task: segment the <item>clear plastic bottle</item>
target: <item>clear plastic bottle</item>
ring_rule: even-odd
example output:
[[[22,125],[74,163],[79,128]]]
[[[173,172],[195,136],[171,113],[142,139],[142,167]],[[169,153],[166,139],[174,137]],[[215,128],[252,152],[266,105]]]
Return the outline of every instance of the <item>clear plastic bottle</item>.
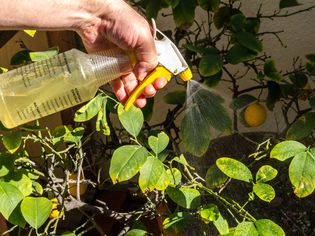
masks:
[[[131,60],[127,53],[117,48],[94,54],[86,54],[78,50],[73,49],[42,61],[37,62],[15,69],[0,75],[0,119],[5,127],[11,128],[57,112],[84,102],[94,97],[99,87],[115,79],[124,74],[129,73],[132,69]]]

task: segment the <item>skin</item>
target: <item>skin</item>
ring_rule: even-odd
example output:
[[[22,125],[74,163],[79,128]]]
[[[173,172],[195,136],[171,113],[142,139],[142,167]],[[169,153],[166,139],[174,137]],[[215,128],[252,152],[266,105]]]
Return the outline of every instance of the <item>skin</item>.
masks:
[[[132,73],[119,78],[111,83],[112,88],[119,100],[125,102],[131,93],[145,77],[151,71],[155,68],[158,62],[151,29],[147,21],[133,9],[124,0],[44,0],[40,1],[36,0],[0,0],[1,7],[0,22],[0,29],[26,29],[49,30],[72,30],[77,32],[80,36],[88,52],[93,52],[100,51],[113,46],[113,44],[125,50],[132,51],[136,56],[137,62]],[[154,96],[157,90],[163,88],[167,82],[165,78],[158,78],[153,84],[146,87],[142,96],[137,99],[135,105],[141,108],[145,106],[146,102],[146,98]]]

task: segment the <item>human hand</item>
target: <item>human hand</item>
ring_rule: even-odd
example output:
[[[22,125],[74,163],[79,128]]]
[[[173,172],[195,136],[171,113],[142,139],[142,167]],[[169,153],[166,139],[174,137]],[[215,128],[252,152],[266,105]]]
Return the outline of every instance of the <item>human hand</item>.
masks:
[[[157,58],[155,48],[154,41],[150,27],[146,20],[141,16],[126,3],[122,0],[108,1],[103,1],[101,7],[96,7],[94,12],[92,12],[97,18],[86,27],[85,27],[79,32],[86,48],[90,52],[94,52],[106,49],[114,44],[119,47],[125,50],[134,52],[137,60],[136,64],[132,73],[126,75],[110,83],[117,97],[121,102],[125,102],[132,92],[145,77],[145,76],[157,66]],[[158,78],[153,84],[146,87],[143,92],[143,96],[140,96],[136,101],[135,105],[141,108],[145,106],[146,102],[146,97],[151,97],[155,95],[157,89],[163,88],[167,82],[165,78]]]

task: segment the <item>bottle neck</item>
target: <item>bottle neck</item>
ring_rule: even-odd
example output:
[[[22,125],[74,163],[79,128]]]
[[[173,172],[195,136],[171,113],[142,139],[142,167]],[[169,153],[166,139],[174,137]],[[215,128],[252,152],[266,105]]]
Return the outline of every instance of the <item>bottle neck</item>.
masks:
[[[87,55],[91,62],[93,72],[97,81],[98,86],[101,86],[113,80],[118,78],[123,75],[131,72],[133,68],[132,67],[132,63],[130,58],[127,53],[122,50],[118,48],[115,48]]]

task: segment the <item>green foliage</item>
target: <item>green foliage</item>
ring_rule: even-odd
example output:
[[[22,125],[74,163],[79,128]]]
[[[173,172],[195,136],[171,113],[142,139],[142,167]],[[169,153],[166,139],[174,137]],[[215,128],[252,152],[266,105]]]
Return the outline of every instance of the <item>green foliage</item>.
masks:
[[[188,110],[181,124],[181,134],[182,142],[186,145],[186,150],[193,154],[197,156],[203,155],[206,151],[209,145],[211,138],[210,133],[210,129],[213,128],[222,132],[230,129],[231,123],[230,117],[224,108],[223,105],[224,100],[219,96],[213,93],[208,89],[203,87],[199,88],[197,87],[195,92],[191,95],[189,97],[187,101],[188,106]],[[192,91],[195,91],[194,85],[192,85]]]
[[[55,48],[51,48],[45,51],[35,52],[30,52],[29,54],[31,61],[35,62],[45,60],[50,58],[51,57],[58,55],[59,49],[54,47]]]
[[[123,106],[119,104],[118,109],[118,116],[121,123],[128,133],[129,132],[133,137],[137,137],[141,130],[144,120],[143,114],[140,109],[133,106],[127,111],[125,111]]]
[[[315,178],[314,180],[315,173],[314,169],[315,165],[315,148],[308,149],[302,144],[296,141],[283,141],[275,146],[272,150],[270,154],[270,158],[275,158],[281,161],[284,161],[288,159],[293,157],[289,167],[289,174],[290,180],[294,188],[294,192],[298,197],[302,198],[307,196],[313,193],[315,188]]]
[[[17,151],[17,150],[20,146],[22,142],[22,135],[20,131],[15,131],[17,132],[9,132],[8,134],[4,135],[2,139],[3,143],[3,144],[7,150],[11,153],[13,153]]]
[[[280,9],[284,8],[297,6],[300,5],[297,0],[281,0],[279,6]]]
[[[164,132],[160,132],[157,137],[154,136],[150,136],[148,139],[148,143],[150,147],[156,155],[157,155],[163,151],[167,146],[169,142],[169,138]]]
[[[200,192],[197,190],[192,188],[186,187],[175,188],[173,187],[168,187],[166,190],[166,192],[172,201],[179,205],[180,206],[187,209],[195,209],[199,207],[200,203]]]
[[[206,183],[207,187],[212,188],[218,188],[222,186],[228,179],[227,175],[223,174],[223,172],[216,166],[218,165],[212,164],[207,171],[206,176]]]
[[[305,87],[314,81],[315,69],[315,53],[306,54],[306,62],[294,59],[291,70],[287,67],[285,72],[278,69],[274,60],[265,51],[265,35],[271,32],[263,26],[265,18],[272,19],[285,15],[286,8],[300,5],[296,0],[282,0],[272,15],[267,15],[262,11],[264,3],[257,13],[249,17],[238,0],[223,2],[219,0],[142,0],[133,2],[149,19],[158,17],[162,9],[171,14],[177,28],[168,34],[183,53],[194,74],[194,79],[203,84],[189,82],[186,92],[181,88],[164,96],[164,100],[169,106],[167,113],[160,116],[157,124],[151,118],[155,111],[153,98],[149,100],[149,106],[142,110],[132,106],[127,112],[122,105],[102,90],[90,101],[82,106],[75,114],[74,125],[64,125],[50,129],[46,127],[25,125],[13,131],[3,127],[1,137],[5,151],[0,153],[0,213],[23,234],[54,235],[60,231],[59,224],[63,218],[68,219],[68,209],[79,209],[78,216],[84,215],[82,222],[72,233],[63,233],[62,235],[82,235],[93,229],[100,231],[94,214],[109,216],[131,229],[125,235],[150,235],[144,227],[136,227],[140,220],[162,218],[164,231],[177,233],[187,230],[192,221],[200,227],[200,235],[214,230],[219,235],[246,235],[281,236],[285,234],[281,227],[269,219],[255,219],[260,214],[268,218],[268,211],[264,212],[258,207],[262,200],[266,205],[278,195],[278,187],[286,174],[283,170],[288,165],[288,175],[296,195],[301,198],[311,195],[315,188],[315,148],[309,145],[314,141],[314,91]],[[254,153],[239,160],[228,157],[212,157],[209,166],[195,166],[195,156],[208,157],[207,152],[213,138],[230,133],[239,134],[247,140],[239,126],[246,106],[256,101],[265,104],[271,110],[280,108],[287,126],[267,142],[260,143]],[[97,196],[112,188],[126,189],[139,207],[130,212],[114,212]],[[12,57],[11,65],[18,66],[49,58],[57,53],[56,48],[34,53],[21,42],[21,50]],[[90,194],[74,197],[69,192],[70,184],[87,185],[95,200],[90,201]],[[230,88],[230,112],[225,100],[208,87],[223,86]],[[243,181],[241,191],[237,192],[237,197],[228,194],[237,182],[230,179]],[[27,154],[28,144],[37,144],[39,154]],[[55,219],[47,219],[53,208],[61,212]],[[73,173],[81,173],[81,182],[69,179]],[[309,10],[313,7],[300,10],[289,9],[295,14]],[[169,209],[160,210],[161,203],[170,205]],[[59,204],[51,202],[50,198],[58,198]],[[205,14],[195,15],[196,8]],[[272,167],[267,160],[269,154],[272,159]],[[279,142],[271,150],[271,143]],[[279,33],[274,32],[281,44]],[[250,82],[247,88],[242,81]],[[7,71],[1,67],[0,74]],[[184,84],[177,82],[178,88]],[[200,169],[208,171],[200,174]]]
[[[265,182],[269,181],[273,179],[277,176],[278,172],[276,169],[269,165],[265,165],[261,167],[260,167],[256,174],[256,182]]]
[[[48,217],[52,209],[52,204],[50,200],[46,198],[42,197],[27,197],[22,201],[21,206],[21,208],[22,214],[28,224],[29,223],[33,228],[37,229],[44,224]]]
[[[173,16],[177,27],[187,27],[191,26],[194,20],[195,16],[195,11],[196,5],[195,0],[182,0],[175,6],[177,7],[173,8]]]
[[[276,63],[272,60],[268,60],[268,62],[267,60],[264,66],[264,74],[272,80],[277,81],[279,81],[283,79],[281,74],[277,71],[275,64]]]
[[[252,181],[253,179],[251,172],[246,165],[245,165],[241,162],[231,158],[226,157],[222,157],[222,158],[217,159],[216,164],[219,169],[226,175],[231,178],[243,181],[248,182]]]
[[[268,219],[260,219],[255,222],[255,224],[256,228],[259,234],[259,235],[264,236],[271,236],[275,235],[280,236],[284,236],[285,234],[285,233],[281,227],[272,221]]]
[[[126,145],[128,146],[123,146],[116,149],[112,156],[109,173],[113,183],[115,183],[123,181],[128,180],[137,174],[146,161],[147,155],[148,155],[147,150],[143,147],[136,145]]]

